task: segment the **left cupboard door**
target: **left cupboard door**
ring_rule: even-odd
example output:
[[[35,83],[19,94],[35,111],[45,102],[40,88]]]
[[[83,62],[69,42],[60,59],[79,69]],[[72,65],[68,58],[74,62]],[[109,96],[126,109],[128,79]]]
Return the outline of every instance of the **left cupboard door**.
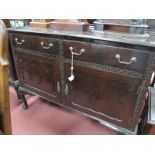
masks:
[[[20,86],[24,87],[25,88],[29,91],[34,93],[40,96],[50,100],[56,103],[60,103],[61,93],[60,69],[60,65],[59,61],[51,58],[46,58],[38,56],[30,55],[24,53],[20,53],[18,51],[15,55],[16,66],[19,82]]]

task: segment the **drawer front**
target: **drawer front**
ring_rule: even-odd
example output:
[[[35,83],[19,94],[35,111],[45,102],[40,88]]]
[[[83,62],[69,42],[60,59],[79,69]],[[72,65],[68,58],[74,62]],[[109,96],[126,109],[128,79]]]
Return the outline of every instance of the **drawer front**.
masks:
[[[13,46],[16,47],[28,49],[42,52],[46,53],[50,53],[56,55],[60,54],[59,53],[59,40],[57,39],[55,39],[47,37],[43,37],[30,35],[22,34],[12,34],[11,36],[13,37],[11,37],[13,44]]]
[[[125,77],[110,73],[99,71],[85,67],[82,67],[78,65],[75,65],[74,72],[74,76],[75,76],[74,80],[70,82],[68,78],[70,75],[70,65],[66,63],[65,66],[65,79],[66,87],[65,85],[66,101],[66,105],[67,105],[72,108],[90,115],[107,121],[125,128],[134,131],[136,125],[132,123],[133,119],[134,109],[136,103],[137,97],[138,88],[141,83],[141,80],[133,78]]]
[[[99,44],[93,44],[76,41],[69,41],[67,40],[63,42],[64,48],[64,56],[67,58],[71,58],[71,52],[70,47],[72,47],[74,53],[78,53],[78,55],[75,54],[73,57],[75,60],[78,60],[90,62],[99,64],[112,66],[117,67],[124,69],[125,69],[138,72],[143,73],[145,72],[146,64],[148,57],[148,53],[142,51],[129,49],[125,48],[115,47]],[[82,53],[80,53],[81,49],[82,49],[86,50]]]

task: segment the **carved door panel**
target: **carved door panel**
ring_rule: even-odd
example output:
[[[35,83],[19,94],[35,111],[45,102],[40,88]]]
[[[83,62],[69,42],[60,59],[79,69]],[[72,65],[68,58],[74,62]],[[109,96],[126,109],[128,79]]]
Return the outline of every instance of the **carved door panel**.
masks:
[[[17,58],[17,67],[20,85],[37,94],[44,97],[56,102],[59,102],[60,97],[59,92],[60,94],[60,71],[59,62],[56,60],[41,57],[37,56],[28,55],[23,53],[21,54],[18,53],[16,56]]]
[[[98,118],[102,119],[128,129],[133,130],[134,130],[132,122],[133,113],[136,101],[137,96],[138,86],[140,84],[141,80],[120,76],[112,73],[108,73],[103,71],[99,71],[85,67],[80,66],[76,65],[74,67],[74,73],[75,79],[71,82],[67,79],[70,75],[70,64],[65,63],[65,82],[66,104],[70,107],[77,110]]]

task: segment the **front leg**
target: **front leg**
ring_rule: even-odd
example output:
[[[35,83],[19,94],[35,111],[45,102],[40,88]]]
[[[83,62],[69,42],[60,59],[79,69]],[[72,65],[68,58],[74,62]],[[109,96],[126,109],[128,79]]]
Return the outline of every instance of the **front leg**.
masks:
[[[14,88],[16,92],[18,99],[18,103],[21,104],[23,103],[22,108],[26,110],[28,107],[28,106],[25,96],[26,92],[24,91],[20,91],[19,88],[19,84],[17,79],[16,81],[11,79],[10,78],[9,82]]]
[[[18,92],[20,96],[20,98],[23,104],[22,107],[24,110],[28,109],[28,105],[25,97],[25,93],[26,95],[27,93],[24,88],[18,87]]]
[[[18,104],[22,104],[23,102],[23,100],[20,93],[19,94],[18,88],[14,87],[18,98]]]
[[[24,110],[28,109],[28,105],[26,100],[25,95],[22,94],[21,97],[23,103],[22,107]]]
[[[18,80],[9,79],[9,84],[14,87],[14,88],[16,92],[17,98],[18,96],[18,100],[17,104],[22,104],[23,103],[21,95],[18,90],[19,85],[18,84]]]

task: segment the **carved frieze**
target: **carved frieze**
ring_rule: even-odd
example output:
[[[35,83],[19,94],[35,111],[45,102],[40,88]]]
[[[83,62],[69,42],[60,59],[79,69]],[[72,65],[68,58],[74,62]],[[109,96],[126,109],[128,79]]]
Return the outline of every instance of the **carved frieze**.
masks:
[[[130,77],[139,79],[143,79],[143,74],[137,72],[131,71],[125,69],[121,69],[117,67],[110,66],[99,64],[94,63],[90,62],[86,62],[78,60],[74,60],[74,64],[80,65],[86,67],[88,67],[102,71],[104,71],[117,74]],[[71,62],[70,59],[64,59],[64,62],[70,63]]]

